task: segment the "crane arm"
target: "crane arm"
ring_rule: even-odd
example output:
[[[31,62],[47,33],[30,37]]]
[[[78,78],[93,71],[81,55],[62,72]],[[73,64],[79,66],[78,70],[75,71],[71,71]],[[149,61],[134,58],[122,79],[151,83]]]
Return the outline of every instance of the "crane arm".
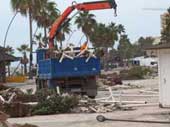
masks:
[[[109,9],[113,9],[111,8],[115,9],[115,13],[116,15],[116,11],[117,5],[115,1],[116,0],[106,0],[104,1],[87,2],[73,5],[68,7],[62,14],[54,23],[51,28],[49,38],[49,48],[53,48],[54,46],[54,37],[59,33],[61,29],[64,24],[65,23],[66,23],[70,20],[67,20],[69,15],[76,9],[79,11],[87,11],[96,10]]]

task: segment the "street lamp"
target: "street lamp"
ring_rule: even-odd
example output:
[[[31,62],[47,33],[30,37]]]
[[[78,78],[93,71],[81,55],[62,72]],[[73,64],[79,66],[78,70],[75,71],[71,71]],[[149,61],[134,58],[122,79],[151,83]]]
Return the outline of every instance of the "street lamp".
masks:
[[[10,28],[13,22],[19,11],[16,11],[14,15],[10,21],[10,22],[7,28],[4,39],[4,49],[6,46],[6,42],[9,31]]]

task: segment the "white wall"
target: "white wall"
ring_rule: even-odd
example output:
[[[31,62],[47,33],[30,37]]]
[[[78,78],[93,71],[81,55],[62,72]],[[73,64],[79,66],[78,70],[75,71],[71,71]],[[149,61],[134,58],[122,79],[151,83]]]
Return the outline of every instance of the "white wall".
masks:
[[[159,92],[160,90],[159,95],[159,104],[160,102],[161,106],[166,107],[170,107],[170,49],[162,49],[158,51],[159,60],[158,64],[159,68],[159,89],[160,87]]]

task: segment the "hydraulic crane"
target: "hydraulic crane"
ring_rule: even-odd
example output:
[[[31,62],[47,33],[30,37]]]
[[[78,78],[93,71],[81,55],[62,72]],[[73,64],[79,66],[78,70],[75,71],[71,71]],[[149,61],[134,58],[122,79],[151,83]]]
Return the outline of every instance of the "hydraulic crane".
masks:
[[[104,0],[106,1],[102,1],[88,2],[76,4],[78,3],[74,2],[73,1],[73,5],[68,7],[62,14],[59,18],[58,17],[52,26],[50,31],[49,40],[49,48],[54,48],[54,37],[59,33],[63,26],[71,20],[72,19],[67,17],[75,10],[82,11],[100,10],[107,9],[112,9],[112,7],[115,11],[115,15],[116,15],[117,5],[115,1],[116,0]]]

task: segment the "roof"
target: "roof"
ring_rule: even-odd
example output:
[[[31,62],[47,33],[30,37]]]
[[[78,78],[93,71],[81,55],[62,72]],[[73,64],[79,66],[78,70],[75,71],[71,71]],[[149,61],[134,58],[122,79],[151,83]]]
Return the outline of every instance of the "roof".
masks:
[[[166,49],[170,49],[170,43],[163,43],[165,44],[161,44],[152,46],[146,48],[146,50],[153,50]]]
[[[10,62],[19,60],[18,59],[18,58],[12,55],[10,55],[6,53],[5,54],[5,49],[4,48],[0,46],[0,62],[5,61],[9,61]]]

